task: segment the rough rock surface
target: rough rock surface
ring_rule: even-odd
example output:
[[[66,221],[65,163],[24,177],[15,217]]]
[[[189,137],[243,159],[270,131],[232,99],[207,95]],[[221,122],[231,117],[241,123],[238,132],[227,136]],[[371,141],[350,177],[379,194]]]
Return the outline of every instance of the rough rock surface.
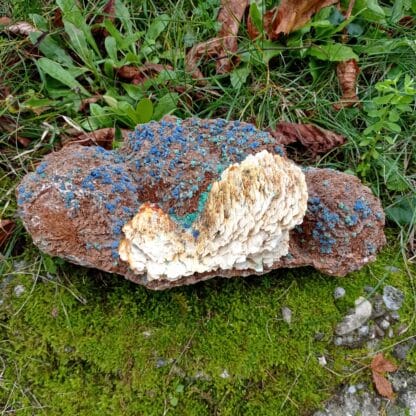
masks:
[[[385,241],[383,232],[384,216],[379,200],[356,177],[328,169],[302,168],[303,173],[285,158],[282,150],[268,133],[257,130],[252,125],[236,121],[191,119],[183,120],[170,117],[160,122],[153,122],[138,126],[120,149],[109,151],[99,147],[68,146],[58,152],[47,155],[34,172],[25,176],[17,191],[19,212],[25,226],[41,250],[78,264],[120,274],[129,279],[153,289],[162,289],[174,286],[193,283],[215,276],[231,277],[265,273],[279,267],[294,267],[310,265],[327,274],[342,276],[372,261]],[[190,241],[198,242],[201,232],[198,226],[214,190],[214,184],[222,181],[234,164],[239,170],[253,154],[258,159],[261,152],[272,165],[263,166],[265,177],[267,172],[274,177],[272,160],[287,167],[288,173],[292,168],[297,180],[282,182],[283,175],[279,174],[278,186],[269,196],[278,200],[283,188],[297,200],[287,199],[291,213],[286,229],[289,233],[289,244],[282,239],[285,249],[277,257],[270,256],[255,267],[251,263],[239,268],[234,267],[236,262],[222,264],[213,270],[168,278],[165,273],[153,273],[153,280],[139,270],[133,271],[127,262],[121,259],[119,252],[125,258],[121,243],[128,233],[128,225],[139,211],[145,209],[162,213],[158,218],[168,219]],[[303,207],[302,179],[304,175],[308,196],[307,207]],[[277,224],[269,220],[260,240],[266,245],[265,230]],[[229,210],[224,210],[224,224],[231,219]],[[262,187],[254,189],[247,180],[247,190],[258,192]],[[297,217],[307,208],[302,223]],[[241,250],[237,243],[228,253]],[[218,201],[230,197],[220,193]],[[257,194],[251,197],[253,205],[258,198]],[[282,248],[270,245],[271,252]],[[241,266],[247,258],[238,260]]]

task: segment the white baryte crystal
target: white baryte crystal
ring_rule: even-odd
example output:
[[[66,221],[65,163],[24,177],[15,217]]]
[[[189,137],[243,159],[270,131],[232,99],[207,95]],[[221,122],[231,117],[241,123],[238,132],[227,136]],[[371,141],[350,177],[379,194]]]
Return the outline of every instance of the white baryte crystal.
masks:
[[[213,183],[203,211],[193,225],[194,229],[199,231],[199,236],[195,239],[190,232],[179,225],[155,204],[146,203],[141,206],[135,217],[122,228],[125,236],[119,247],[120,258],[128,263],[131,269],[138,274],[147,273],[148,280],[167,279],[174,280],[197,273],[234,269],[240,270],[251,269],[261,273],[265,266],[269,267],[280,258],[288,254],[289,246],[289,231],[302,222],[307,206],[307,188],[304,175],[299,167],[285,158],[263,151],[254,155],[250,155],[239,164],[230,165],[222,174],[220,180]]]

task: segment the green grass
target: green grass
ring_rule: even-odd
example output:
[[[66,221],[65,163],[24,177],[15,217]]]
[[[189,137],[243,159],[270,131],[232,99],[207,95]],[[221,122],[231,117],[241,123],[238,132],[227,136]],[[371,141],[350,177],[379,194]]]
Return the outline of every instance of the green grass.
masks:
[[[161,293],[148,291],[118,277],[71,265],[38,253],[16,216],[15,187],[26,172],[31,171],[40,159],[59,145],[60,136],[68,129],[62,116],[70,117],[74,123],[82,124],[90,114],[81,113],[64,96],[38,114],[23,108],[22,104],[29,98],[50,98],[50,82],[43,82],[36,67],[37,54],[28,39],[0,34],[0,92],[7,86],[12,96],[0,98],[0,120],[11,127],[0,126],[0,218],[16,218],[17,228],[2,253],[0,268],[3,303],[0,307],[0,408],[4,414],[82,415],[86,414],[143,415],[175,414],[180,415],[305,415],[320,407],[341,384],[361,382],[372,384],[368,368],[373,352],[364,348],[351,350],[332,346],[332,329],[368,284],[380,291],[386,283],[404,290],[406,301],[400,316],[409,329],[401,336],[385,340],[378,348],[390,352],[393,346],[415,333],[415,269],[408,243],[414,238],[414,223],[388,221],[389,243],[375,263],[342,279],[324,276],[309,268],[278,271],[264,277],[218,279]],[[344,135],[348,143],[315,161],[305,153],[293,153],[300,163],[356,172],[365,150],[360,144],[366,123],[371,121],[362,107],[334,111],[332,107],[340,95],[334,63],[315,60],[318,70],[314,78],[310,71],[311,57],[299,56],[299,47],[275,43],[282,50],[265,65],[260,46],[249,41],[243,26],[239,32],[243,65],[250,65],[251,71],[245,83],[237,89],[232,86],[229,75],[215,75],[215,62],[207,60],[202,67],[209,83],[205,86],[197,85],[184,70],[184,57],[188,47],[215,36],[217,26],[213,17],[218,12],[219,1],[181,1],[176,2],[126,1],[134,31],[147,31],[150,22],[163,13],[170,15],[169,23],[155,44],[150,56],[152,61],[171,64],[174,69],[168,82],[153,78],[145,87],[144,96],[149,96],[155,105],[176,86],[186,87],[179,95],[175,114],[179,116],[221,117],[251,121],[263,128],[272,127],[280,120],[315,123]],[[402,27],[396,23],[364,24],[366,31],[352,43],[360,52],[359,96],[365,106],[377,96],[376,84],[399,73],[416,74],[415,27]],[[382,199],[384,208],[399,207],[416,194],[416,153],[414,149],[415,111],[403,115],[400,121],[401,129],[391,144],[383,142],[382,156],[394,161],[397,173],[406,183],[400,191],[387,188],[386,176],[375,164],[362,180]],[[0,6],[0,15],[7,14],[16,20],[29,18],[29,14],[37,13],[45,16],[50,33],[65,44],[63,29],[50,26],[56,5],[53,1],[20,0]],[[128,97],[115,77],[107,75],[96,78],[91,74],[88,87],[102,94],[110,91],[134,105],[139,101]],[[347,298],[335,304],[331,293],[340,284],[347,290]],[[291,326],[281,320],[281,306],[287,306],[294,312]],[[105,1],[81,1],[94,15]],[[16,136],[31,138],[31,146],[24,148],[16,143]],[[416,371],[416,356],[413,352],[404,365]],[[21,297],[15,297],[13,290],[19,283],[27,288]],[[325,354],[329,367],[320,367],[317,358]],[[125,122],[114,115],[113,124],[125,128]],[[313,43],[321,44],[327,40],[318,37],[310,39]],[[71,52],[71,56],[80,67],[85,64]],[[314,340],[317,332],[325,334],[321,341]],[[400,270],[391,273],[389,266],[395,266]],[[293,45],[298,41],[295,34],[291,37]],[[391,3],[385,2],[386,10],[391,10]],[[229,378],[220,377],[225,369]]]

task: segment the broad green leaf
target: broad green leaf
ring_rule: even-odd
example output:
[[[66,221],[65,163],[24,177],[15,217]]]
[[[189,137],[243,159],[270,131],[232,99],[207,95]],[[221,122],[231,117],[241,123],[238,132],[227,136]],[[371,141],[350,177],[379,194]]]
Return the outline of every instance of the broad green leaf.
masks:
[[[39,49],[44,56],[50,59],[58,62],[66,66],[73,66],[73,62],[72,59],[63,48],[61,48],[57,42],[53,39],[51,35],[46,35],[41,41],[38,46]],[[29,35],[29,39],[31,40],[32,44],[36,44],[37,41],[42,34],[42,32],[31,32]]]
[[[393,206],[386,208],[385,212],[390,219],[401,225],[407,225],[416,224],[416,197],[406,196],[394,204]]]
[[[239,90],[245,83],[251,71],[251,70],[249,66],[241,66],[241,67],[234,69],[232,73],[230,75],[230,80],[232,85],[234,89]]]
[[[400,116],[397,111],[394,108],[390,110],[389,115],[389,121],[394,122],[396,122],[400,120]]]
[[[374,22],[381,23],[385,22],[385,13],[383,9],[379,4],[377,0],[356,0],[353,9],[353,14],[355,15],[360,14],[360,17],[365,20],[370,22]]]
[[[138,86],[133,84],[121,83],[122,86],[127,93],[129,97],[133,98],[135,100],[140,100],[143,96],[143,88],[140,86]]]
[[[139,118],[141,123],[145,123],[151,120],[152,119],[153,111],[153,106],[152,101],[148,98],[143,98],[143,99],[139,101],[136,107],[136,112]]]
[[[252,3],[249,10],[249,14],[253,23],[257,30],[261,33],[263,33],[263,21],[262,16],[256,3]]]
[[[390,93],[383,96],[380,96],[373,98],[373,102],[376,104],[381,105],[390,103],[390,102],[395,95],[394,93]]]
[[[364,27],[357,23],[352,22],[354,23],[349,23],[347,26],[347,30],[348,34],[352,37],[357,37],[361,36],[364,31]]]
[[[130,35],[134,33],[133,26],[129,10],[124,4],[125,3],[121,0],[116,0],[115,5],[116,14],[117,18],[121,21],[122,25],[129,36]]]
[[[117,50],[117,46],[115,38],[111,36],[107,36],[105,39],[105,47],[109,57],[113,60],[114,64],[118,62]]]
[[[145,36],[145,42],[148,41],[155,41],[159,36],[165,29],[170,21],[170,17],[166,14],[162,14],[154,19],[152,23],[150,25]]]
[[[65,30],[69,37],[71,45],[75,53],[87,64],[91,67],[94,66],[94,59],[95,57],[93,51],[88,46],[84,32],[76,27],[75,25],[68,21],[63,20]]]
[[[401,126],[396,123],[388,121],[385,121],[386,127],[392,131],[396,133],[400,133],[401,131]]]
[[[108,105],[113,108],[117,108],[118,106],[118,101],[113,97],[109,95],[103,95],[103,98]]]
[[[392,7],[391,12],[390,20],[392,23],[396,23],[403,17],[404,13],[404,8],[405,4],[404,0],[395,0]]]
[[[320,45],[312,46],[308,51],[309,55],[321,60],[328,61],[332,61],[337,62],[352,59],[359,60],[358,56],[356,55],[351,47],[338,43],[334,43],[332,44]]]
[[[179,95],[176,93],[167,93],[167,94],[161,97],[158,102],[155,108],[152,119],[157,120],[161,118],[165,115],[172,113],[173,111],[177,109],[177,103],[179,99]]]
[[[90,95],[86,89],[65,69],[58,63],[51,60],[47,58],[40,58],[37,62],[39,69],[44,73],[70,88],[74,91],[78,90],[83,94],[88,96]]]
[[[257,42],[256,43],[256,47],[260,49],[262,54],[262,60],[265,65],[268,65],[269,61],[273,58],[281,54],[282,52],[282,48],[274,42],[267,40],[261,40]]]
[[[29,16],[33,23],[36,28],[41,30],[44,31],[48,31],[49,29],[48,24],[45,18],[42,16],[38,14],[29,14]]]

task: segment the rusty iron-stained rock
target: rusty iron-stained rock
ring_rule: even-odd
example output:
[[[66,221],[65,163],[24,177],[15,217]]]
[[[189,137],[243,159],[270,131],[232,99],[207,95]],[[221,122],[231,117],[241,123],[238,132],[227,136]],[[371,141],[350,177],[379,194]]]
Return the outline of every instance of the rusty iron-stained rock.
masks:
[[[326,274],[342,276],[374,260],[385,239],[383,231],[384,215],[379,201],[356,177],[328,169],[300,168],[285,157],[283,150],[269,133],[258,130],[250,124],[236,121],[191,119],[182,120],[170,116],[159,122],[152,122],[138,126],[117,150],[71,145],[46,156],[35,172],[26,175],[18,188],[17,195],[20,215],[26,228],[39,248],[51,255],[58,256],[77,264],[123,275],[128,279],[153,289],[161,289],[198,282],[215,276],[232,277],[266,273],[277,268],[311,265]]]

